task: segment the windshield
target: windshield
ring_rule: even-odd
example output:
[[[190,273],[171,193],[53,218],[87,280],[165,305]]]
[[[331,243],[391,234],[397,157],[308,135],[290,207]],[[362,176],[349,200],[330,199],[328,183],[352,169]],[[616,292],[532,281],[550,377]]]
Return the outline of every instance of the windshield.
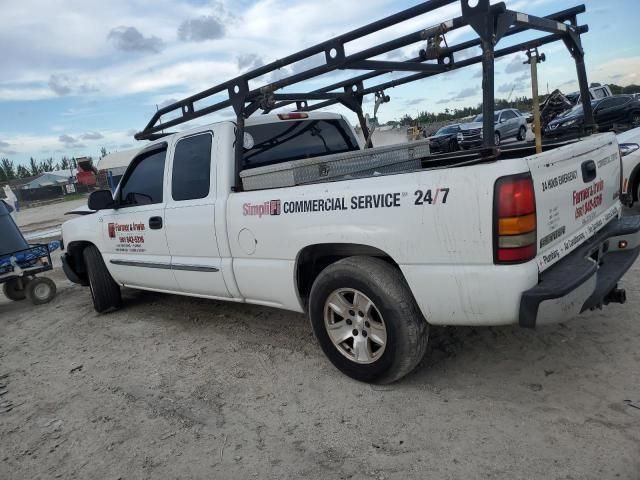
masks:
[[[442,135],[453,134],[457,133],[460,129],[460,127],[456,125],[454,126],[450,126],[444,127],[438,130],[436,133],[437,136]]]
[[[351,130],[343,120],[304,120],[302,121],[286,121],[251,126],[247,126],[245,130],[250,137],[249,148],[244,148],[244,168],[249,169],[289,161],[359,150],[359,145]]]
[[[558,118],[562,118],[581,115],[583,114],[583,108],[582,104],[578,104],[570,109],[558,115]]]
[[[481,115],[477,115],[473,121],[477,123],[482,123],[483,121],[483,114],[479,114]],[[497,114],[494,114],[494,122],[497,123],[498,121],[499,114],[495,113]]]

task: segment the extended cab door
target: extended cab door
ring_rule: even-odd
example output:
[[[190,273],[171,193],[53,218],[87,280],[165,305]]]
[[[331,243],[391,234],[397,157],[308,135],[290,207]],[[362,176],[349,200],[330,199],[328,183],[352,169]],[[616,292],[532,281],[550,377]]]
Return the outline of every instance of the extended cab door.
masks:
[[[215,297],[230,297],[221,270],[221,258],[216,236],[215,223],[216,181],[214,132],[207,131],[179,138],[176,142],[172,159],[170,190],[167,200],[166,213],[166,231],[173,271],[181,291],[187,294]]]
[[[134,159],[122,180],[116,195],[116,209],[101,211],[102,217],[103,256],[113,277],[119,282],[128,286],[146,289],[169,291],[177,291],[177,285],[171,267],[170,257],[165,232],[165,174],[166,144],[161,144],[143,153]]]

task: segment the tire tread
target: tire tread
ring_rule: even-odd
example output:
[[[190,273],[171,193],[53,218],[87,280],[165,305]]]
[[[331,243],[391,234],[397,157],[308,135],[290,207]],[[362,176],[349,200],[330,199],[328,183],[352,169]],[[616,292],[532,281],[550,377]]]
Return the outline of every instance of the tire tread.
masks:
[[[409,373],[420,363],[426,351],[428,339],[428,324],[421,312],[406,281],[398,268],[379,258],[360,256],[343,258],[329,266],[322,271],[314,283],[311,293],[311,302],[320,300],[315,297],[322,283],[338,278],[342,278],[352,276],[365,278],[367,283],[383,292],[389,302],[396,305],[395,311],[400,312],[395,319],[400,334],[396,339],[396,351],[389,368],[378,376],[367,381],[372,381],[376,383],[391,383],[403,377]],[[317,328],[318,321],[323,323],[323,319],[311,319]],[[350,372],[343,370],[347,374],[353,376]]]
[[[92,294],[92,298],[95,310],[99,313],[109,313],[117,310],[122,307],[122,300],[120,286],[115,282],[107,269],[101,254],[96,246],[89,246],[83,251],[83,255],[87,269],[88,277]]]

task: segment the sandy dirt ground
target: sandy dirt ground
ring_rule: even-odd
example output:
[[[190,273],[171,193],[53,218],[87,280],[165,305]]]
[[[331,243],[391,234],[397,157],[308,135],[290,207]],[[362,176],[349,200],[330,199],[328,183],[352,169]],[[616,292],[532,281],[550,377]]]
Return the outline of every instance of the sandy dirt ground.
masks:
[[[630,302],[587,314],[565,324],[528,331],[517,328],[432,328],[429,352],[417,370],[396,384],[376,387],[352,381],[333,368],[320,351],[304,316],[271,309],[126,290],[124,310],[103,317],[93,311],[88,291],[67,281],[58,267],[52,274],[60,293],[50,305],[35,307],[25,302],[12,303],[0,296],[0,479],[300,479],[610,479],[640,479],[640,262],[623,280]]]
[[[15,212],[15,221],[27,239],[33,242],[37,241],[42,242],[49,239],[58,238],[60,235],[60,227],[62,223],[73,217],[64,214],[81,207],[86,207],[87,203],[87,198],[51,204],[35,208],[28,208]]]

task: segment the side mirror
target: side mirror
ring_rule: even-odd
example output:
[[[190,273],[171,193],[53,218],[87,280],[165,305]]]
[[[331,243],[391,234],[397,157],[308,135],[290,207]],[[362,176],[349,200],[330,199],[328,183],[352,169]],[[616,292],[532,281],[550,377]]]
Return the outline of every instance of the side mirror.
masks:
[[[115,202],[110,191],[108,190],[100,190],[94,192],[90,194],[88,201],[88,209],[95,211],[115,208]]]

